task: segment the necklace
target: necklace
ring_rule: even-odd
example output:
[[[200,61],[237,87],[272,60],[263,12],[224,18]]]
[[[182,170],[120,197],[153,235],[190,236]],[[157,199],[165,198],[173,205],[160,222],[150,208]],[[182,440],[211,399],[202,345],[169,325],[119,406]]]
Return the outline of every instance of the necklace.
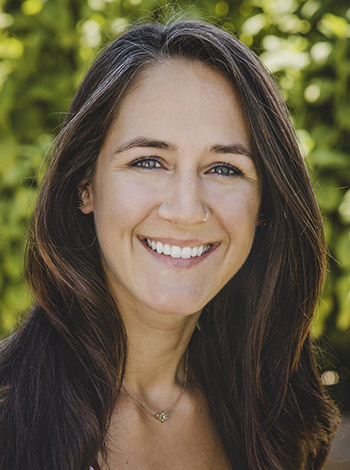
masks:
[[[152,414],[156,419],[162,423],[170,418],[170,417],[177,405],[186,388],[188,376],[188,358],[189,354],[187,349],[185,357],[185,375],[183,385],[180,393],[173,405],[169,411],[162,410],[157,412],[150,407],[135,395],[130,392],[123,386],[121,390],[127,396],[136,403],[137,403]]]

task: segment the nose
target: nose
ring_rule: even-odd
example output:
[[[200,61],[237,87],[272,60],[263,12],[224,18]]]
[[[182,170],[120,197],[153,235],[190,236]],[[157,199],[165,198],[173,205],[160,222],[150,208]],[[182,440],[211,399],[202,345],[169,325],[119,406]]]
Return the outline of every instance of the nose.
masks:
[[[165,194],[164,201],[159,205],[158,213],[161,218],[179,226],[187,227],[201,223],[207,220],[210,212],[202,199],[202,191],[200,178],[198,174],[188,174],[184,175],[179,174],[173,176]]]

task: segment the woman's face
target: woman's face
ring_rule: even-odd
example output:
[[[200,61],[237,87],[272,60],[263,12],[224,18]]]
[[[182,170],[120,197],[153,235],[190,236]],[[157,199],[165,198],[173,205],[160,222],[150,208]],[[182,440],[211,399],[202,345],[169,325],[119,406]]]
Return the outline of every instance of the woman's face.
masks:
[[[217,72],[200,63],[191,63],[179,60],[170,60],[150,67],[139,77],[137,85],[124,99],[100,153],[94,178],[87,190],[83,192],[83,213],[93,213],[104,266],[113,293],[120,308],[150,309],[159,313],[185,315],[200,311],[236,273],[245,261],[251,248],[257,224],[261,192],[261,182],[252,156],[248,128],[237,97],[228,81]],[[206,210],[210,215],[204,222]]]

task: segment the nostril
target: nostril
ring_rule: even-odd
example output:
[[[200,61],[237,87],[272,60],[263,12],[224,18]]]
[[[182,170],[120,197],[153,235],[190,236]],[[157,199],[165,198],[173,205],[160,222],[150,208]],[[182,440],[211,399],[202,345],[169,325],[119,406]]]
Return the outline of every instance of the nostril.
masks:
[[[163,204],[159,207],[158,212],[159,216],[163,219],[178,225],[188,226],[201,223],[207,220],[209,215],[209,211],[204,211],[202,203],[199,202],[194,204],[182,204],[178,202],[172,203],[168,202]]]

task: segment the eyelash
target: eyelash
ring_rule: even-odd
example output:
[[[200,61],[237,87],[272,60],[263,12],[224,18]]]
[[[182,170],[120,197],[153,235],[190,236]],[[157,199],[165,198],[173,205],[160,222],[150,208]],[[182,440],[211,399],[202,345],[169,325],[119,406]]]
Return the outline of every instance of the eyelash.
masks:
[[[159,158],[153,157],[141,157],[131,162],[130,166],[133,167],[137,167],[148,170],[154,169],[158,169],[160,167],[154,167],[156,166],[150,167],[144,166],[141,164],[153,162],[160,164],[158,165],[162,165],[161,161]]]
[[[211,173],[215,173],[221,176],[226,177],[242,176],[244,174],[242,170],[230,164],[223,162],[221,162],[214,165],[208,172]],[[147,170],[159,169],[163,165],[160,159],[156,157],[141,157],[131,162],[130,167],[138,167]],[[159,167],[155,166],[148,167],[143,164],[151,163],[160,165]],[[222,173],[222,168],[228,172],[227,174]],[[214,171],[221,168],[221,172],[216,172]]]
[[[230,164],[223,162],[214,165],[210,170],[211,173],[213,171],[211,170],[221,169],[223,168],[229,172],[229,174],[218,173],[216,174],[220,175],[224,177],[228,177],[241,176],[244,174],[243,171],[236,167]]]

